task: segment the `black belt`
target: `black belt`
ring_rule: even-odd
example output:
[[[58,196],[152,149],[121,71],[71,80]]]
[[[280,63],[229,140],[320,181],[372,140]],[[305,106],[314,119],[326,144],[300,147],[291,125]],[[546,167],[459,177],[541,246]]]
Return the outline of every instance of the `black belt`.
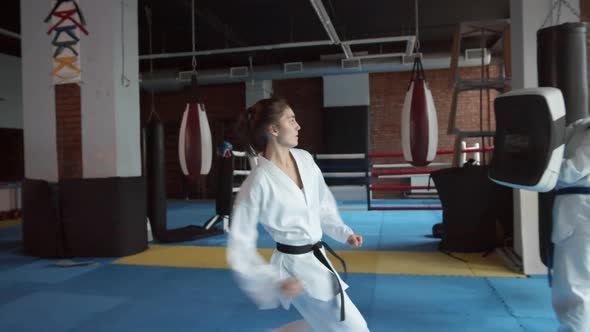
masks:
[[[566,187],[568,188],[563,188],[555,191],[555,195],[575,194],[590,194],[590,187]]]
[[[335,257],[340,261],[344,268],[345,274],[347,271],[346,265],[344,261],[329,245],[322,241],[320,241],[315,244],[311,245],[294,246],[277,243],[276,246],[277,250],[282,253],[299,255],[297,254],[304,254],[313,251],[314,256],[325,266],[332,272],[340,294],[341,301],[340,316],[340,320],[343,321],[345,320],[344,298],[344,293],[342,289],[342,286],[338,277],[336,271],[334,271],[327,259],[321,251],[321,248],[324,247]]]

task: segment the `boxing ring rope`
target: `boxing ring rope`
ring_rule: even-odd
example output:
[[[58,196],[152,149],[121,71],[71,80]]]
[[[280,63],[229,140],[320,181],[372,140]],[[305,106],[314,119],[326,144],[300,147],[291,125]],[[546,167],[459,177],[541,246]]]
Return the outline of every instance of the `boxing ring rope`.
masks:
[[[355,190],[366,190],[367,210],[378,210],[382,211],[391,210],[441,210],[442,206],[374,206],[371,193],[379,191],[404,191],[427,190],[426,194],[435,194],[435,185],[425,185],[377,185],[371,184],[371,179],[376,179],[406,178],[418,175],[428,175],[434,171],[451,166],[451,163],[432,163],[424,167],[429,169],[402,169],[405,168],[414,168],[414,166],[407,164],[373,164],[367,161],[370,158],[380,158],[403,157],[403,153],[373,153],[363,154],[356,153],[354,154],[321,154],[315,155],[316,161],[329,160],[348,160],[359,159],[363,161],[357,166],[344,165],[339,168],[354,168],[358,169],[362,168],[361,164],[365,166],[365,171],[347,172],[322,172],[325,179],[359,179],[365,177],[366,180],[364,185],[348,186],[348,189]],[[488,147],[480,148],[477,143],[474,147],[463,147],[460,152],[464,156],[469,153],[476,153],[476,160],[480,161],[478,153],[493,151],[493,147]],[[456,153],[451,149],[437,151],[436,155],[448,155]],[[322,170],[329,168],[336,168],[332,165],[322,165]],[[343,186],[342,185],[330,186],[331,191]],[[392,170],[386,168],[398,168],[398,170]]]
[[[415,210],[442,210],[442,206],[398,206],[400,207],[394,206],[372,206],[369,210],[376,211],[385,211],[398,210],[402,211]]]
[[[234,168],[232,174],[232,184],[233,182],[232,192],[235,193],[239,192],[241,182],[236,187],[235,182],[235,177],[242,177],[242,181],[251,173],[251,169],[257,164],[257,157],[253,157],[249,155],[244,151],[231,151],[232,156],[234,157],[236,161],[234,164]],[[239,168],[240,169],[236,169],[236,163]]]
[[[371,185],[370,188],[371,191],[399,191],[415,189],[424,189],[429,190],[435,188],[432,186],[421,186],[401,185]]]
[[[398,164],[375,164],[373,165],[373,169],[384,168],[410,168],[415,167],[409,163],[400,163]],[[439,168],[450,167],[452,164],[448,162],[433,162],[425,166],[421,166],[424,168],[430,168],[437,167]]]
[[[362,159],[366,158],[366,154],[361,153],[359,154],[316,154],[314,159],[318,160],[325,159],[323,160],[336,159]]]
[[[246,152],[240,151],[232,151],[233,156],[236,157],[246,157]]]
[[[411,177],[417,175],[428,175],[437,170],[450,167],[450,163],[434,162],[420,169],[402,169],[415,167],[407,163],[397,164],[373,164],[368,161],[369,158],[380,158],[403,157],[402,153],[357,153],[353,154],[318,154],[314,156],[316,161],[329,160],[360,160],[359,165],[320,165],[324,179],[365,179],[363,184],[345,184],[329,186],[333,192],[344,191],[366,191],[367,210],[385,211],[390,210],[442,210],[441,206],[436,205],[422,206],[374,206],[371,192],[427,190],[426,194],[436,194],[435,185],[388,185],[381,185],[371,184],[371,179],[398,179]],[[251,170],[257,163],[257,159],[242,151],[232,151],[232,155],[237,158],[232,175],[233,187],[232,192],[237,193],[240,188],[241,182],[236,186],[236,178],[241,178],[241,181],[250,174]],[[493,151],[493,147],[480,148],[476,145],[475,147],[467,147],[460,150],[461,154],[487,152]],[[365,171],[341,172],[323,171],[331,168],[343,168],[362,169]],[[437,151],[437,155],[447,155],[455,153],[453,149]],[[396,171],[388,168],[398,168]]]
[[[401,171],[378,171],[370,172],[371,176],[378,177],[380,177],[390,175],[412,175],[425,174],[429,174],[435,170],[403,170]]]
[[[367,156],[369,158],[375,158],[396,157],[403,157],[403,153],[368,153]],[[488,147],[481,148],[466,148],[461,150],[461,153],[488,152],[493,151],[493,147]],[[436,155],[447,155],[455,153],[455,151],[451,149],[446,149],[444,150],[438,150]],[[365,155],[363,154],[353,154],[356,155]]]

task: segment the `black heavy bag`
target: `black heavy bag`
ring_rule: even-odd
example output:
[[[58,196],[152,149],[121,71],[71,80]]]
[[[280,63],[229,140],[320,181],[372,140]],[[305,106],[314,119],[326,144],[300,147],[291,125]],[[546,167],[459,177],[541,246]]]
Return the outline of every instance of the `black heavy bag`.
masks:
[[[542,29],[537,32],[538,79],[538,87],[554,87],[560,89],[564,98],[566,109],[566,126],[578,119],[584,118],[588,116],[589,99],[588,94],[587,61],[587,29],[585,23],[567,23]]]
[[[147,215],[149,219],[153,234],[156,239],[166,231],[167,219],[166,211],[167,207],[166,200],[167,195],[166,188],[164,130],[163,124],[159,121],[153,119],[145,126],[146,154],[147,196]]]
[[[168,230],[167,225],[166,180],[164,126],[160,121],[153,119],[145,127],[145,137],[147,185],[147,214],[152,229],[153,237],[160,242],[179,242],[190,241],[222,233],[223,232],[216,229],[206,230],[200,226],[190,225],[175,229]]]
[[[441,250],[457,252],[479,252],[491,250],[495,247],[497,209],[495,202],[500,187],[489,179],[487,174],[488,170],[487,166],[465,166],[467,167],[442,169],[432,172],[432,176],[443,207],[443,225],[442,240],[440,246]]]
[[[541,29],[537,33],[537,41],[538,85],[542,87],[552,87],[559,88],[562,92],[566,108],[566,126],[578,119],[588,116],[589,99],[588,94],[587,59],[587,29],[585,23],[575,22],[577,23],[566,23]],[[539,193],[539,227],[540,253],[542,261],[546,266],[551,266],[548,258],[553,256],[553,245],[551,241],[553,200],[554,192]]]

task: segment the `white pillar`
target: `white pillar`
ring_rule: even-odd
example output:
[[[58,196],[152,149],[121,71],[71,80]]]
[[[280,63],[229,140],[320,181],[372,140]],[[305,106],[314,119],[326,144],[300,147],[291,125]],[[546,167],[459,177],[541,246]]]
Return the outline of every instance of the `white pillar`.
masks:
[[[369,78],[369,73],[362,73],[360,74],[334,75],[323,77],[324,107],[343,106],[353,106],[370,105]]]
[[[512,74],[512,89],[538,87],[537,62],[537,46],[536,33],[542,26],[555,0],[510,0],[511,24]],[[542,263],[540,257],[539,232],[538,196],[536,192],[514,189],[514,250],[522,259],[523,270],[524,274],[546,274],[546,268]],[[576,22],[580,20],[566,6],[562,5],[559,22],[555,22],[558,12],[554,12],[553,23]],[[579,0],[567,0],[575,10],[580,11]],[[551,17],[546,26],[552,25]]]
[[[79,0],[79,6],[86,20],[86,27],[90,35],[82,35],[79,42],[80,52],[79,60],[82,80],[80,84],[81,113],[82,172],[84,178],[120,176],[141,176],[138,52],[137,0],[107,0],[99,1]],[[21,0],[21,19],[23,120],[25,155],[25,176],[54,182],[58,180],[58,165],[56,131],[55,90],[51,73],[53,66],[51,41],[53,36],[47,34],[50,24],[43,21],[53,7],[52,1]],[[123,73],[128,81],[122,82]]]
[[[51,37],[46,34],[48,26],[43,20],[51,10],[49,2],[40,2],[36,0],[21,0],[21,32],[23,123],[25,170],[25,177],[32,179],[41,179],[53,182],[58,181],[58,169],[56,131],[55,96],[55,91],[50,73],[53,68]]]
[[[83,177],[88,178],[119,176],[141,176],[140,135],[139,83],[137,0],[105,0],[101,1],[84,1],[80,3],[86,20],[89,35],[80,39],[82,77],[81,94],[82,146]]]

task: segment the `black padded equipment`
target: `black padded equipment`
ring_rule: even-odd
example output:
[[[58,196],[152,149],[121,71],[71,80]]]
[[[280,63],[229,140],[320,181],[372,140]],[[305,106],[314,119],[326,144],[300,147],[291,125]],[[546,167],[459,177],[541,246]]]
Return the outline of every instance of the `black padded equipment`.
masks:
[[[22,184],[22,200],[23,208],[22,231],[22,239],[25,254],[33,256],[48,258],[56,258],[65,257],[63,226],[59,219],[58,210],[57,184],[49,184],[46,180],[25,179]]]
[[[440,246],[441,250],[457,252],[475,252],[488,251],[496,247],[496,220],[501,216],[506,216],[502,211],[510,206],[499,206],[498,202],[505,201],[498,199],[504,195],[512,195],[512,189],[500,186],[488,179],[488,166],[467,166],[459,168],[447,168],[432,172],[432,176],[443,207],[443,225],[442,240]]]
[[[444,230],[443,227],[443,223],[441,222],[442,223],[437,223],[433,225],[432,230],[432,236],[435,238],[442,238]]]
[[[537,191],[547,191],[552,189],[555,184],[562,156],[558,151],[563,151],[565,120],[563,113],[563,102],[558,90],[546,88],[543,96],[540,89],[535,90],[540,94],[536,94],[531,90],[513,91],[517,94],[507,94],[500,96],[494,100],[494,110],[496,122],[496,129],[494,153],[490,166],[490,178],[505,185],[514,184],[521,188]],[[549,103],[559,101],[559,110],[552,110]]]
[[[23,246],[26,254],[41,257],[72,257],[81,256],[104,257],[119,257],[138,253],[147,249],[147,239],[145,205],[145,180],[141,177],[118,177],[114,178],[86,179],[67,179],[54,184],[41,180],[26,179],[23,183]]]
[[[71,179],[59,181],[60,220],[63,224],[68,256],[107,257],[117,257],[135,254],[147,250],[146,204],[145,199],[146,186],[144,177],[109,177],[111,178]]]

